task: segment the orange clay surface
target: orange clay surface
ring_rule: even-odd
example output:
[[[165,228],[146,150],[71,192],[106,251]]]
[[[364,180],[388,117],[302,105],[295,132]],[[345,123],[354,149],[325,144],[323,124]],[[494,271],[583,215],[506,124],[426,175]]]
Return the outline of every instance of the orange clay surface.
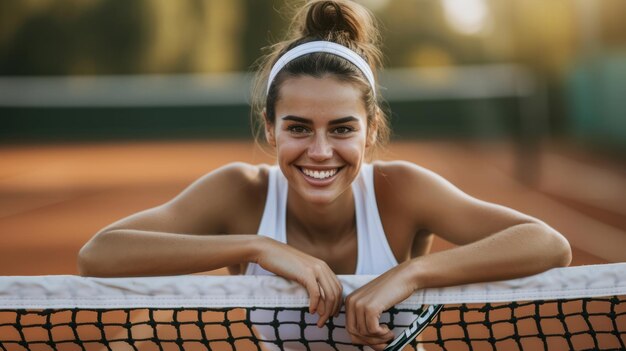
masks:
[[[76,274],[76,255],[81,246],[103,226],[132,213],[167,201],[200,176],[229,162],[272,163],[272,156],[247,141],[171,142],[45,145],[39,146],[0,146],[0,275]],[[545,147],[537,157],[536,181],[529,185],[518,180],[515,169],[520,169],[513,147],[506,143],[483,144],[437,141],[425,142],[393,142],[379,158],[409,160],[437,172],[468,193],[478,198],[506,205],[542,219],[565,235],[574,247],[574,265],[626,260],[626,214],[623,205],[626,201],[626,173],[623,167],[591,155],[556,146]],[[433,250],[441,250],[451,246],[437,239]]]
[[[228,162],[271,163],[273,158],[248,142],[170,142],[25,146],[0,147],[0,275],[28,275],[77,274],[76,258],[79,248],[100,228],[122,217],[167,201],[200,176]],[[574,255],[573,265],[601,263],[626,260],[626,214],[622,205],[626,203],[625,176],[624,167],[596,156],[553,145],[544,147],[534,160],[538,168],[527,168],[534,163],[519,163],[513,148],[507,144],[474,144],[438,141],[395,143],[382,155],[381,159],[405,159],[434,170],[471,195],[508,206],[540,218],[564,234],[572,243]],[[85,341],[100,338],[99,330],[80,330]],[[251,331],[243,327],[233,326],[232,333],[238,337],[247,337]],[[241,340],[233,346],[238,350],[256,349],[247,340]],[[56,340],[73,340],[73,332],[68,329],[55,336]],[[134,330],[134,337],[152,337],[153,330]],[[175,338],[175,332],[159,327],[159,337]],[[453,246],[437,239],[432,250],[442,250]],[[221,332],[218,326],[207,326],[205,331],[216,338]],[[534,182],[520,182],[520,169],[528,177],[536,176]],[[199,331],[183,331],[184,337],[197,338]],[[47,334],[43,334],[26,336],[31,340],[47,339]],[[107,337],[115,339],[126,332],[113,330]],[[229,319],[242,320],[241,311],[233,311]],[[71,342],[57,347],[66,350],[78,349]],[[431,340],[436,337],[433,330],[427,329],[424,337]],[[149,342],[137,342],[141,349],[152,349]],[[581,340],[585,348],[593,346],[590,340]],[[112,315],[113,320],[123,321],[127,317]],[[229,351],[230,345],[212,345]],[[219,323],[224,316],[209,317]],[[543,328],[551,328],[550,322],[542,323]],[[146,316],[133,316],[132,320],[141,320]],[[190,344],[188,349],[205,349]],[[539,344],[527,345],[532,349],[543,345]],[[551,345],[555,350],[567,345]],[[132,348],[119,344],[119,350]],[[212,274],[226,274],[223,269]]]

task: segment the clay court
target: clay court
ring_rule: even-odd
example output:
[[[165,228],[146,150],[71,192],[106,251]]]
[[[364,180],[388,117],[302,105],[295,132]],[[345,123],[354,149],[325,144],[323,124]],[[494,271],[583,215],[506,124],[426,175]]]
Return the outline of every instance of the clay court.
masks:
[[[171,141],[126,143],[5,146],[0,150],[0,232],[4,237],[0,252],[0,275],[44,275],[77,274],[76,261],[78,250],[99,229],[117,219],[135,212],[167,201],[203,174],[234,160],[256,163],[273,163],[272,157],[250,141]],[[545,145],[539,154],[534,155],[540,167],[536,170],[534,185],[520,181],[520,158],[514,145],[505,143],[482,143],[432,141],[428,142],[394,142],[381,158],[409,160],[436,171],[473,196],[506,205],[542,219],[566,235],[573,247],[573,265],[580,265],[624,261],[626,257],[626,215],[618,204],[626,202],[626,195],[623,169],[610,160],[557,144]],[[257,349],[248,339],[250,330],[235,323],[232,330],[234,336],[243,338],[232,345],[239,350]],[[85,326],[78,331],[83,340],[98,340],[101,335],[97,328]],[[30,328],[25,335],[27,340],[47,340],[47,332],[40,328]],[[133,338],[152,338],[153,328],[139,325],[133,329]],[[74,340],[74,332],[67,327],[54,330],[55,340]],[[127,313],[118,310],[106,313],[106,320],[122,324]],[[176,330],[166,326],[155,328],[161,338],[177,338]],[[95,323],[95,312],[83,311],[76,320],[80,323]],[[203,331],[214,337],[224,334],[222,326],[206,326]],[[204,319],[219,324],[226,317],[208,311]],[[32,324],[44,323],[43,317],[24,316],[21,323]],[[107,338],[116,339],[125,335],[124,330],[107,329]],[[559,323],[541,322],[546,331],[560,331]],[[556,349],[567,347],[562,339],[550,339],[549,344]],[[131,315],[134,322],[146,318],[148,312],[140,310]],[[185,328],[184,338],[197,338],[200,332]],[[138,340],[136,345],[142,349],[155,349],[156,345]],[[448,249],[450,244],[437,240],[432,250]],[[241,311],[233,311],[227,318],[242,321],[244,317]],[[11,327],[6,336],[10,340],[21,340],[20,336]],[[423,333],[426,340],[435,340],[434,329],[430,328]],[[74,342],[56,345],[61,349],[76,350]],[[507,320],[509,311],[500,311],[491,316]],[[71,317],[68,311],[54,317],[60,322]],[[593,346],[592,340],[579,339],[578,345]],[[205,349],[198,344],[187,343],[185,349]],[[542,347],[541,341],[537,339],[524,347]],[[585,330],[586,324],[568,323],[570,327]],[[163,310],[161,318],[166,322],[174,317]],[[211,347],[231,349],[229,345],[218,342]],[[455,336],[455,329],[446,329],[447,337]],[[86,343],[87,347],[101,348],[98,343]],[[225,270],[217,270],[210,274],[226,274]],[[115,346],[131,350],[126,343]],[[183,312],[177,318],[189,318]],[[588,186],[581,188],[580,183],[586,181]],[[12,319],[10,311],[4,318]],[[569,309],[579,309],[575,303]],[[602,180],[589,183],[589,179]]]
[[[26,275],[77,274],[76,258],[79,248],[99,229],[119,218],[167,201],[196,179],[215,168],[235,160],[253,163],[271,163],[273,158],[249,141],[171,141],[159,142],[4,146],[0,148],[0,231],[3,237],[0,249],[0,275]],[[539,155],[538,182],[530,185],[520,182],[516,175],[519,169],[514,146],[508,143],[430,142],[393,142],[381,158],[408,160],[438,172],[462,189],[475,197],[509,206],[542,219],[565,235],[574,247],[573,265],[625,261],[626,254],[626,213],[623,206],[626,201],[626,174],[623,166],[606,156],[596,155],[559,144],[545,145]],[[448,244],[436,241],[434,251],[446,248]]]

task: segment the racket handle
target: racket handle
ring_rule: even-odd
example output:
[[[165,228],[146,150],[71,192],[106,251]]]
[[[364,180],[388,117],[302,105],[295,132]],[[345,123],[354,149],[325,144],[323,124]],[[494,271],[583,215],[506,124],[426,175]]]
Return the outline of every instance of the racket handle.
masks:
[[[427,309],[423,310],[422,309],[418,310],[418,317],[395,339],[383,350],[385,351],[400,351],[409,343],[417,337],[428,325],[442,309],[443,305],[434,304],[429,306]]]

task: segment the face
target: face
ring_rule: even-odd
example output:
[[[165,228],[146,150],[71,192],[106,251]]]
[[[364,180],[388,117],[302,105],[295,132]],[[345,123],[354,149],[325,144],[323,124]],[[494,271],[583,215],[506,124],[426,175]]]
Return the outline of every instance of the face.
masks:
[[[279,166],[289,182],[290,191],[294,191],[304,199],[312,203],[323,204],[331,203],[347,190],[358,175],[368,146],[367,137],[367,116],[360,90],[353,84],[340,81],[330,76],[319,78],[303,76],[288,79],[281,85],[279,97],[275,107],[276,114],[274,124],[266,123],[266,135],[270,144],[275,147]]]

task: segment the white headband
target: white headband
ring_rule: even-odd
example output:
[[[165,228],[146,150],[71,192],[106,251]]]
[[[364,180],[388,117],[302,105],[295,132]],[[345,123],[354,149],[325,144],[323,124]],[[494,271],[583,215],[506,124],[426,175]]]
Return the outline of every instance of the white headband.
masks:
[[[270,87],[277,74],[291,61],[297,58],[305,55],[311,53],[321,52],[333,54],[341,57],[351,62],[360,69],[367,79],[375,96],[376,96],[375,81],[373,73],[370,67],[362,57],[350,49],[342,45],[333,42],[325,41],[313,41],[294,47],[283,55],[272,67],[268,80],[267,92],[269,92]]]

